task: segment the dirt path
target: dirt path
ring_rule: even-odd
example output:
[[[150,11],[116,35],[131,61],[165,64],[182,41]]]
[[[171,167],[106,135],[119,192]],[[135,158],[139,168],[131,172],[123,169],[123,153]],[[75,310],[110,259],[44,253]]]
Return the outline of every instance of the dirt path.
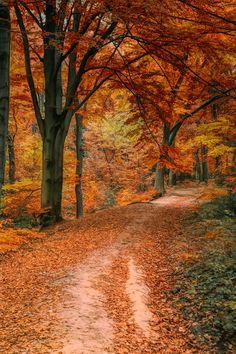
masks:
[[[191,336],[188,331],[188,324],[184,322],[178,310],[173,304],[171,289],[174,285],[178,264],[176,257],[178,250],[178,237],[185,232],[181,221],[190,214],[191,209],[195,205],[201,189],[178,189],[166,196],[149,204],[136,204],[100,212],[95,215],[85,217],[83,221],[64,222],[48,231],[48,239],[31,243],[27,248],[3,257],[1,264],[1,328],[0,353],[7,354],[30,353],[34,354],[59,353],[67,354],[108,353],[201,353],[198,349],[191,348]]]

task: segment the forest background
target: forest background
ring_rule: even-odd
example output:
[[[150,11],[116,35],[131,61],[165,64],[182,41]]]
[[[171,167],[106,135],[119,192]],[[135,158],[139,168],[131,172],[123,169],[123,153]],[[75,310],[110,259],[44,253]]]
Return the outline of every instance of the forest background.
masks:
[[[186,178],[208,183],[209,178],[219,185],[226,184],[227,188],[233,189],[235,178],[235,76],[236,72],[234,6],[231,1],[192,1],[179,0],[171,1],[110,1],[52,1],[0,1],[1,41],[0,72],[4,74],[4,84],[0,89],[1,133],[0,139],[1,203],[2,225],[9,224],[9,220],[24,226],[52,223],[64,217],[71,218],[108,207],[140,201],[146,201],[164,194],[167,185],[171,186]]]

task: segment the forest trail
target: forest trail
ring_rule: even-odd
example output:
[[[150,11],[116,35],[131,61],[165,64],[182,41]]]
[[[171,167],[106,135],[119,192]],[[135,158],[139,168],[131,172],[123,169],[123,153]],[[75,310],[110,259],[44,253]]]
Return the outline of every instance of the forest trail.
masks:
[[[183,222],[195,207],[201,191],[201,187],[195,188],[175,189],[164,197],[149,203],[143,203],[114,208],[87,216],[81,221],[66,221],[49,229],[47,238],[33,242],[24,249],[3,256],[1,263],[1,325],[0,354],[27,353],[33,354],[60,353],[66,354],[111,353],[201,353],[196,349],[190,349],[191,335],[188,330],[188,325],[183,319],[173,302],[171,290],[175,283],[175,274],[178,270],[177,254],[181,251],[180,238],[185,232]]]

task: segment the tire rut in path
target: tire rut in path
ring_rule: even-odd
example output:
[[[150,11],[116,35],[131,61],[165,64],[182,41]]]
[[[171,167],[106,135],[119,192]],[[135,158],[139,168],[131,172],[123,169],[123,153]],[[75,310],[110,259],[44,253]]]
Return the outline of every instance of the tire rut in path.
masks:
[[[125,231],[120,234],[120,241],[116,243],[111,247],[107,247],[94,252],[84,263],[73,268],[68,276],[70,280],[64,291],[64,301],[58,309],[58,318],[62,326],[64,326],[66,335],[61,350],[64,354],[113,353],[113,345],[116,334],[114,330],[114,324],[107,311],[107,299],[105,295],[105,288],[112,288],[116,293],[115,283],[110,274],[112,267],[116,263],[121,261],[124,256],[124,252],[130,244],[132,236],[130,232]],[[139,328],[139,332],[149,337],[149,321],[152,315],[146,304],[146,299],[148,290],[144,283],[142,271],[135,264],[134,260],[131,256],[127,263],[128,278],[123,284],[125,295],[129,301],[130,312],[131,316],[129,318],[125,318],[126,322],[134,321],[135,326]],[[126,229],[134,229],[134,223]]]

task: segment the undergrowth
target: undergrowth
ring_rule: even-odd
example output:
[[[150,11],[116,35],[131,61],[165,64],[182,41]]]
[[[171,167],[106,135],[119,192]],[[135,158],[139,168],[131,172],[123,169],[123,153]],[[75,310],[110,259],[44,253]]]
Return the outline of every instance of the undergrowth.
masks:
[[[221,197],[202,205],[191,221],[195,228],[193,233],[192,226],[188,225],[187,229],[191,227],[191,231],[188,234],[186,241],[188,243],[190,252],[195,255],[192,262],[183,264],[184,275],[180,280],[173,292],[179,293],[178,302],[181,308],[185,318],[191,322],[191,329],[199,341],[209,345],[209,347],[216,348],[217,353],[236,353],[236,236],[236,224],[235,220],[236,212],[236,193]]]

